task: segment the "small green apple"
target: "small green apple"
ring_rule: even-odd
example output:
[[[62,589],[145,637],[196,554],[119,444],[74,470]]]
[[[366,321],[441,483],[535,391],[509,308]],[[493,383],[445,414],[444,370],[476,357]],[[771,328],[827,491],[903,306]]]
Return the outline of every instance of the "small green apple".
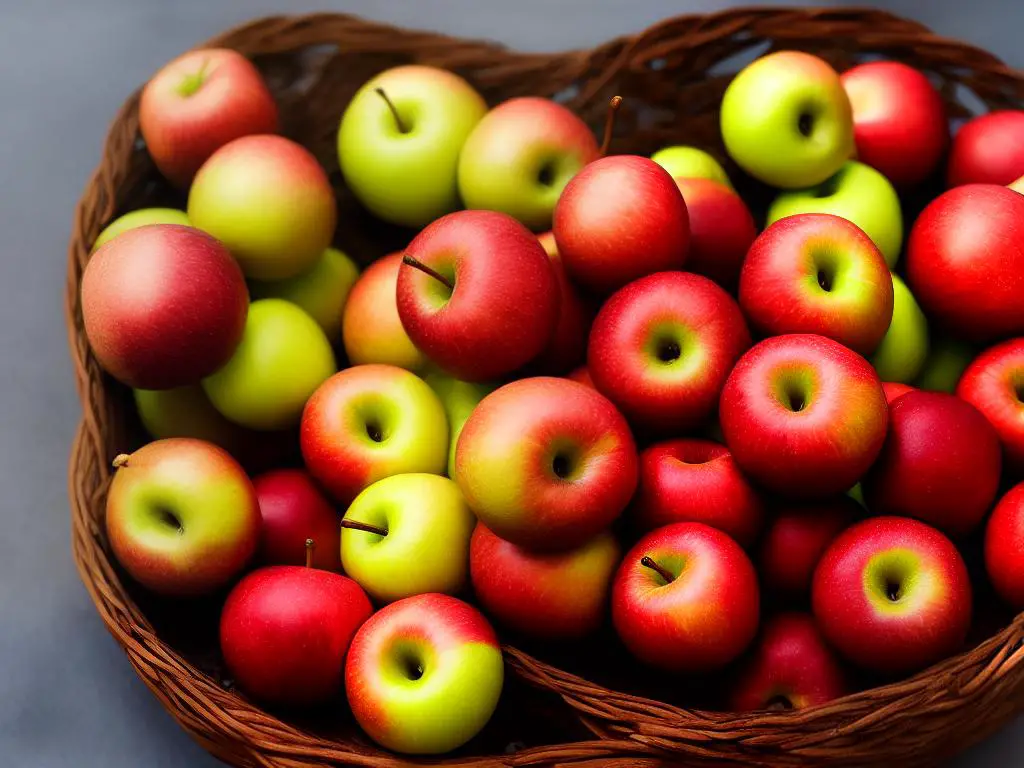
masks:
[[[733,190],[732,184],[721,164],[711,155],[703,150],[689,146],[671,146],[658,151],[651,155],[651,159],[663,167],[675,178],[705,178],[719,182]]]
[[[185,211],[171,208],[154,207],[132,211],[121,216],[109,224],[97,237],[93,245],[94,251],[110,240],[126,231],[150,224],[178,224],[188,226],[190,222]]]
[[[241,432],[239,427],[225,418],[212,404],[199,384],[164,390],[132,390],[141,422],[149,435],[156,439],[187,437],[208,441],[228,450],[235,448]]]
[[[433,371],[425,374],[424,379],[437,395],[445,409],[450,429],[450,443],[447,468],[449,477],[453,476],[455,464],[455,452],[459,436],[465,423],[476,406],[485,396],[494,390],[494,385],[462,381],[440,372]]]
[[[870,359],[881,379],[887,382],[909,383],[918,376],[928,355],[929,339],[927,319],[904,281],[894,274],[892,278],[894,295],[893,316],[886,334]]]
[[[947,337],[932,340],[929,353],[914,385],[921,389],[950,393],[954,393],[960,378],[964,371],[977,354],[977,350],[964,342]]]

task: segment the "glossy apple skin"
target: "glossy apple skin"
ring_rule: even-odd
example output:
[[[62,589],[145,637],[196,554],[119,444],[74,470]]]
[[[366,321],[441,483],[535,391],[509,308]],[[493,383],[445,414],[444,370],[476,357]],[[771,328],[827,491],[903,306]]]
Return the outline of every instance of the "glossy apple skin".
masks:
[[[474,607],[447,595],[429,594],[403,599],[380,610],[363,625],[352,642],[345,667],[345,686],[348,702],[359,725],[374,741],[393,751],[409,754],[441,754],[461,746],[484,727],[497,705],[503,684],[503,660],[497,637],[485,618]],[[422,668],[422,675],[412,680],[409,671]],[[449,713],[439,721],[437,712]]]
[[[907,65],[896,61],[878,61],[856,65],[841,75],[841,81],[852,105],[856,151],[860,161],[878,170],[895,185],[902,188],[913,187],[927,179],[938,165],[949,141],[948,124],[941,96],[923,73]]]
[[[549,229],[554,206],[568,181],[585,166],[600,156],[597,142],[588,125],[567,108],[549,99],[536,97],[521,97],[508,100],[491,109],[472,130],[459,155],[458,180],[459,191],[466,208],[493,210],[508,214],[535,231]]]
[[[322,569],[284,565],[263,568],[248,575],[235,586],[225,602],[220,621],[220,644],[226,665],[241,689],[248,695],[267,704],[301,706],[319,704],[335,696],[343,685],[344,661],[354,635],[373,613],[369,598],[352,579]]]
[[[785,613],[774,617],[767,623],[755,647],[753,656],[741,674],[730,698],[731,709],[742,712],[771,709],[775,704],[783,704],[785,709],[802,709],[823,704],[844,695],[846,688],[843,671],[810,615],[798,613]]]
[[[910,382],[919,376],[927,361],[929,350],[929,332],[927,319],[909,289],[900,277],[893,273],[892,278],[894,299],[892,319],[884,337],[871,356],[870,361],[883,380],[894,382]]]
[[[888,331],[893,312],[893,285],[890,272],[880,252],[862,230],[841,217],[822,213],[804,213],[784,218],[771,225],[755,240],[744,262],[740,279],[739,303],[752,327],[765,336],[793,333],[813,333],[829,337],[864,355],[872,354]]]
[[[638,468],[636,446],[625,419],[607,399],[594,390],[566,379],[538,377],[519,380],[503,386],[483,399],[465,423],[456,450],[456,480],[478,518],[497,535],[523,547],[542,550],[563,550],[577,548],[601,531],[620,515],[636,489]]]
[[[1024,484],[1019,484],[1006,493],[997,503],[988,521],[985,532],[984,551],[985,565],[989,578],[1000,596],[1017,610],[1024,608]]]
[[[226,49],[203,49],[186,53],[163,67],[143,88],[139,104],[139,125],[148,152],[163,175],[178,187],[187,187],[203,163],[219,148],[240,137],[255,134],[272,134],[278,131],[278,110],[273,98],[256,67],[240,53]]]
[[[994,427],[1002,446],[1004,467],[1017,477],[1024,473],[1024,405],[1018,393],[1024,388],[1024,339],[1018,338],[998,344],[983,352],[969,364],[957,384],[956,396],[974,406]]]
[[[617,155],[602,158],[589,164],[568,183],[554,210],[553,231],[559,252],[570,278],[596,293],[607,295],[635,279],[661,271],[683,269],[691,237],[686,205],[672,177],[657,163],[639,156]]]
[[[972,606],[972,591],[967,569],[956,547],[939,531],[921,522],[901,517],[877,517],[855,524],[832,542],[815,572],[812,594],[813,613],[824,636],[840,653],[858,665],[887,673],[904,673],[921,669],[959,650],[969,629]],[[887,584],[891,580],[899,589],[896,601],[889,597]]]
[[[233,354],[242,337],[248,306],[248,294],[242,274],[230,253],[213,238],[190,227],[170,224],[154,224],[131,230],[110,241],[91,256],[82,277],[81,294],[83,320],[90,345],[101,366],[114,377],[133,388],[166,389],[192,384],[221,367]]]
[[[533,552],[502,539],[478,522],[472,537],[470,547],[470,571],[475,596],[484,610],[502,625],[529,636],[546,640],[561,641],[582,638],[597,630],[604,620],[612,578],[621,557],[620,547],[612,533],[604,532],[577,548],[563,552]]]
[[[786,595],[805,595],[810,593],[814,570],[831,542],[856,519],[862,515],[858,502],[844,495],[823,502],[784,506],[776,511],[767,526],[760,547],[760,571],[763,583],[767,588]]]
[[[454,478],[456,450],[459,437],[465,424],[472,412],[482,399],[495,389],[494,385],[460,381],[442,373],[432,372],[426,375],[424,379],[441,401],[447,417],[449,429],[449,445],[447,473],[450,478]]]
[[[448,426],[443,406],[429,386],[415,374],[394,366],[362,365],[341,371],[324,382],[309,399],[303,412],[300,428],[301,451],[307,468],[314,478],[340,502],[347,505],[365,488],[378,480],[395,474],[415,472],[442,474],[445,469],[448,446]]]
[[[708,277],[730,292],[735,292],[744,258],[757,235],[755,222],[745,203],[731,188],[711,179],[674,178],[688,209],[691,234],[689,252],[686,265],[687,270]]]
[[[999,440],[995,430],[976,408],[954,396],[942,393],[917,391],[904,394],[889,405],[889,431],[883,448],[870,472],[865,476],[862,485],[868,509],[877,514],[899,515],[918,518],[950,535],[961,536],[977,527],[995,499],[1001,473],[1001,456]]]
[[[909,286],[927,314],[957,337],[970,341],[989,341],[1024,334],[1024,302],[1019,301],[1024,292],[1024,196],[1002,186],[971,184],[949,190],[929,204],[914,223],[907,245],[907,276]]]
[[[134,579],[147,588],[162,595],[185,597],[207,594],[227,584],[248,564],[257,548],[260,532],[260,515],[255,491],[243,469],[227,452],[208,442],[185,438],[174,438],[152,442],[132,453],[116,471],[108,495],[106,509],[106,531],[113,554]]]
[[[557,250],[553,234],[549,231],[538,236],[539,241],[550,259],[555,273],[560,298],[558,316],[554,330],[545,348],[529,365],[529,370],[546,375],[561,375],[585,361],[589,334],[595,313],[589,301],[585,300],[570,280]]]
[[[659,432],[681,433],[701,425],[713,412],[726,379],[736,360],[750,346],[750,335],[739,306],[722,288],[703,276],[680,272],[660,272],[634,281],[613,294],[602,307],[594,321],[589,340],[587,367],[597,389],[609,398],[636,425]]]
[[[735,659],[755,638],[759,617],[759,594],[756,574],[750,560],[739,545],[724,533],[700,523],[676,523],[656,530],[643,537],[624,558],[613,582],[611,608],[613,622],[620,637],[632,654],[645,663],[673,672],[701,672],[721,667]],[[648,557],[677,577],[668,584],[653,570],[640,564],[643,557]]]
[[[969,184],[984,184],[1007,185],[1024,174],[1024,110],[1001,110],[977,116],[963,125],[954,136],[947,167],[947,186],[952,187]]]
[[[663,148],[651,155],[651,160],[662,166],[676,179],[706,179],[718,182],[733,191],[733,186],[726,172],[717,159],[705,151],[691,146],[680,145]]]
[[[234,140],[217,150],[197,173],[189,191],[187,212],[192,225],[209,233],[225,244],[238,261],[247,277],[262,280],[278,280],[293,277],[312,268],[330,244],[335,230],[336,208],[333,190],[325,172],[310,151],[290,140],[276,135],[253,135]]]
[[[253,484],[257,497],[262,521],[259,554],[260,561],[267,565],[287,565],[304,566],[306,562],[306,541],[311,538],[314,542],[312,567],[341,572],[341,563],[339,551],[341,517],[307,472],[301,469],[276,469],[253,478]]]
[[[556,274],[545,251],[532,233],[511,217],[491,211],[459,211],[432,222],[413,240],[404,253],[446,276],[455,284],[453,292],[428,274],[404,263],[400,266],[397,285],[397,305],[402,324],[415,346],[442,369],[463,381],[486,381],[499,379],[537,356],[546,346],[554,330],[559,313],[559,292]]]
[[[883,382],[882,387],[886,398],[887,404],[891,404],[897,398],[908,392],[915,391],[917,388],[911,385],[897,382]]]
[[[863,476],[880,452],[887,430],[888,408],[878,375],[863,358],[834,341],[821,336],[797,334],[770,338],[754,346],[739,361],[726,382],[720,402],[719,416],[725,441],[738,465],[748,476],[768,488],[786,496],[824,498],[844,492]]]
[[[97,237],[93,244],[94,251],[101,247],[112,239],[127,231],[151,224],[176,224],[186,226],[190,226],[187,214],[179,209],[155,207],[135,210],[122,215],[106,226]]]
[[[740,471],[727,447],[709,440],[677,439],[651,445],[640,453],[640,479],[632,510],[634,519],[641,530],[648,531],[676,522],[699,522],[723,531],[743,546],[751,545],[760,530],[764,514],[763,506],[757,493]]]

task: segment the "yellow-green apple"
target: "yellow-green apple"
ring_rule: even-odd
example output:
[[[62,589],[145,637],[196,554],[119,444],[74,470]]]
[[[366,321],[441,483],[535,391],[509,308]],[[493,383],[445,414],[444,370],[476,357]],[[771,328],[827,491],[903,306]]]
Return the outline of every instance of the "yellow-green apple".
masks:
[[[1024,339],[1016,338],[999,344],[981,353],[965,370],[957,386],[956,395],[978,409],[992,425],[998,435],[1003,451],[1004,467],[1018,478],[1024,471],[1024,376]]]
[[[707,179],[716,181],[732,190],[732,184],[726,172],[717,159],[707,152],[696,147],[681,145],[667,147],[660,150],[651,155],[652,160],[663,167],[676,179]]]
[[[763,583],[767,588],[787,596],[809,595],[815,568],[831,542],[861,514],[859,503],[848,495],[841,495],[821,502],[780,506],[772,515],[761,540],[759,564]]]
[[[1017,610],[1024,608],[1024,483],[1015,486],[998,501],[987,523],[984,544],[984,557],[987,573],[998,594]]]
[[[593,389],[566,379],[539,377],[519,380],[503,386],[483,399],[466,421],[457,445],[455,478],[478,518],[501,538],[531,549],[555,550],[576,548],[600,532],[620,515],[636,489],[638,460],[635,444],[625,419],[608,400]]]
[[[598,629],[604,620],[612,578],[621,557],[620,547],[611,532],[602,532],[577,548],[563,552],[537,552],[522,548],[497,536],[482,523],[478,523],[473,533],[470,546],[470,573],[475,596],[485,611],[502,625],[528,636],[550,640],[566,640],[583,638]]]
[[[619,155],[606,157],[589,164],[568,183],[555,208],[553,219],[553,231],[559,254],[570,277],[583,286],[597,293],[608,294],[636,279],[659,271],[682,269],[686,262],[690,233],[688,213],[680,191],[667,171],[652,160],[637,156]]]
[[[486,619],[473,607],[453,597],[441,594],[427,594],[404,599],[381,609],[360,628],[351,645],[345,667],[345,688],[349,704],[359,725],[373,740],[392,751],[409,754],[441,754],[461,746],[484,727],[497,705],[503,684],[503,660],[497,637]]]
[[[591,388],[596,389],[587,367],[585,366],[581,366],[568,373],[566,378]]]
[[[426,358],[415,346],[403,327],[398,313],[396,296],[398,275],[402,260],[402,253],[393,253],[379,259],[366,268],[353,286],[344,309],[342,324],[344,347],[349,360],[354,366],[375,363],[393,365],[413,371],[420,371],[426,364]]]
[[[106,531],[113,554],[133,578],[147,588],[164,595],[180,597],[202,595],[223,587],[240,573],[255,553],[260,533],[260,516],[255,490],[243,469],[225,450],[204,441],[185,438],[175,438],[151,442],[131,454],[121,454],[113,461],[116,470],[109,490],[106,507]]]
[[[767,216],[768,225],[785,217],[806,213],[828,213],[847,219],[868,235],[882,254],[888,267],[893,269],[899,257],[903,238],[903,217],[898,195],[889,180],[878,171],[868,165],[852,160],[844,164],[835,174],[816,186],[798,190],[783,191],[771,204]]]
[[[189,437],[211,442],[230,452],[239,447],[245,435],[245,430],[227,419],[214,407],[200,385],[195,384],[164,390],[133,390],[133,397],[143,426],[148,434],[155,439],[178,437]]]
[[[443,474],[448,452],[448,424],[442,403],[426,383],[412,372],[390,365],[361,365],[341,371],[324,382],[309,399],[302,415],[300,439],[303,458],[310,473],[339,501],[347,505],[366,487],[383,478],[403,473]]]
[[[341,558],[344,571],[361,585],[378,605],[425,593],[457,594],[467,586],[469,577],[469,543],[476,521],[457,485],[449,478],[419,472],[388,476],[365,488],[350,505],[342,521]]]
[[[682,272],[661,272],[637,280],[620,289],[607,300],[595,319],[589,339],[587,367],[597,389],[614,403],[634,425],[654,431],[679,433],[700,426],[715,410],[723,384],[737,359],[750,346],[750,335],[738,304],[724,290],[706,277]]]
[[[806,52],[780,51],[759,58],[736,75],[723,96],[720,111],[721,132],[728,155],[746,172],[767,184],[782,188],[798,188],[816,185],[833,175],[854,152],[853,120],[850,103],[837,73],[827,62]]]
[[[688,271],[706,276],[731,292],[735,292],[744,258],[757,235],[757,230],[751,213],[739,195],[717,181],[699,178],[693,179],[676,177],[675,181],[686,203],[691,231],[689,252],[686,265]]]
[[[1024,110],[1000,110],[980,115],[970,120],[959,129],[953,140],[947,166],[947,186],[952,187],[976,183],[1007,185],[1024,174]]]
[[[531,371],[551,375],[560,375],[570,370],[584,361],[586,356],[587,341],[595,311],[588,300],[584,299],[569,278],[557,250],[557,246],[552,231],[540,234],[538,239],[550,259],[555,273],[559,295],[559,311],[554,330],[544,350],[527,365]]]
[[[335,248],[327,248],[310,270],[287,279],[269,282],[252,280],[249,285],[252,299],[279,298],[290,301],[304,310],[319,324],[332,344],[342,341],[342,318],[347,299],[358,276],[358,266],[347,256]]]
[[[916,387],[927,390],[950,393],[954,392],[963,373],[977,354],[977,350],[971,345],[947,336],[941,336],[937,339],[932,337],[929,343],[929,351],[917,379],[913,382]]]
[[[832,542],[815,571],[812,590],[813,613],[822,632],[831,645],[859,666],[888,673],[904,673],[923,668],[959,650],[969,629],[972,606],[972,590],[966,566],[955,546],[939,531],[921,522],[903,517],[877,517],[854,524]]]
[[[82,315],[90,346],[101,366],[114,377],[133,388],[167,389],[195,383],[224,365],[235,351],[243,335],[248,305],[248,295],[243,276],[231,255],[217,240],[191,227],[169,224],[153,224],[128,231],[96,251],[87,262],[81,285]]]
[[[238,261],[247,277],[264,280],[278,280],[296,276],[314,267],[333,237],[336,218],[334,194],[326,174],[313,155],[299,144],[276,135],[257,135],[236,139],[215,152],[199,170],[189,191],[187,211],[192,225],[211,234],[227,246]]]
[[[276,469],[253,478],[253,485],[257,496],[262,521],[259,554],[260,562],[269,565],[304,565],[308,562],[311,567],[341,572],[341,562],[339,550],[341,517],[307,472],[301,469]]]
[[[252,134],[272,134],[278,130],[278,110],[271,94],[256,67],[239,52],[228,49],[201,49],[186,53],[163,67],[143,88],[139,104],[139,127],[148,152],[163,175],[178,187],[187,187],[200,167],[216,150],[235,139]]]
[[[719,416],[725,441],[741,470],[757,482],[785,496],[826,498],[846,491],[866,473],[882,449],[888,422],[888,408],[879,378],[866,360],[833,340],[818,335],[800,334],[773,337],[757,344],[741,358],[729,376],[721,396]]]
[[[908,392],[916,390],[916,387],[904,383],[894,382],[883,382],[882,387],[886,398],[887,404],[890,404],[899,397]],[[864,500],[860,499],[861,503]]]
[[[928,322],[916,300],[901,278],[893,273],[893,309],[891,321],[884,337],[871,356],[870,361],[883,380],[893,383],[905,383],[913,381],[921,372],[928,356],[929,345]]]
[[[457,443],[463,427],[476,405],[495,388],[493,385],[461,381],[440,372],[432,372],[425,375],[424,379],[438,397],[444,407],[449,427],[449,447],[447,465],[447,476],[455,478],[455,459]]]
[[[226,666],[243,692],[267,705],[306,706],[323,703],[338,694],[342,687],[346,654],[357,631],[371,616],[373,609],[367,596],[353,580],[339,574],[315,568],[283,565],[263,568],[248,575],[233,588],[223,607],[219,630],[220,644]]]
[[[589,127],[569,109],[549,99],[536,97],[519,97],[503,102],[487,113],[473,129],[463,146],[458,160],[458,187],[461,198],[467,208],[499,211],[510,215],[535,231],[549,229],[554,207],[568,181],[584,166],[599,157],[598,144]]]
[[[856,152],[859,160],[879,171],[898,187],[912,187],[927,179],[939,164],[949,140],[948,124],[941,95],[922,72],[898,61],[876,61],[856,65],[842,74],[841,81],[852,106]]]
[[[336,371],[336,362],[328,338],[313,318],[297,306],[282,299],[262,299],[251,304],[241,341],[231,359],[217,371],[203,380],[203,388],[216,409],[233,422],[256,430],[278,430],[297,425],[306,401],[316,389]]]
[[[172,208],[155,207],[136,210],[120,216],[105,227],[97,237],[93,244],[93,251],[99,248],[115,237],[127,231],[151,224],[177,224],[186,226],[190,225],[187,215],[184,211]]]
[[[505,214],[489,211],[461,211],[442,217],[425,228],[405,250],[397,281],[397,306],[402,325],[417,348],[442,369],[460,379],[471,381],[495,380],[527,363],[544,349],[553,333],[559,312],[559,288],[553,265],[535,236],[520,223]]]
[[[897,398],[889,405],[889,429],[882,452],[862,483],[866,505],[873,513],[906,516],[920,519],[951,535],[960,536],[977,527],[995,499],[1001,472],[1000,444],[995,429],[975,407],[952,395],[934,392],[914,391]]]
[[[700,522],[725,532],[743,546],[751,546],[759,532],[764,515],[763,506],[758,495],[740,471],[726,447],[710,440],[690,439],[677,439],[651,445],[640,453],[640,476],[637,493],[631,512],[639,528],[645,532],[676,522]]]
[[[459,207],[457,172],[459,154],[468,136],[487,111],[487,104],[468,82],[451,72],[427,66],[409,65],[389,69],[366,82],[353,97],[342,116],[337,139],[338,158],[346,183],[364,205],[377,217],[396,224],[419,228]]]
[[[738,657],[755,637],[759,620],[759,590],[754,567],[741,547],[725,533],[700,523],[675,523],[648,533],[625,556],[613,581],[611,608],[613,623],[620,638],[633,655],[645,663],[674,672],[702,672],[722,667]]]
[[[871,354],[878,346],[889,328],[893,313],[893,280],[881,253],[863,231],[847,220],[831,214],[805,213],[784,218],[771,225],[755,240],[744,262],[740,278],[739,303],[753,328],[765,336],[798,333],[820,334],[836,340],[863,355]]]
[[[906,266],[908,283],[926,314],[954,336],[969,341],[993,341],[1024,333],[1024,302],[1019,301],[1024,292],[1024,196],[1003,186],[971,184],[948,190],[928,205],[914,223],[908,240]]]
[[[1007,187],[1021,194],[1024,194],[1024,175],[1023,175],[1014,181],[1008,184]]]

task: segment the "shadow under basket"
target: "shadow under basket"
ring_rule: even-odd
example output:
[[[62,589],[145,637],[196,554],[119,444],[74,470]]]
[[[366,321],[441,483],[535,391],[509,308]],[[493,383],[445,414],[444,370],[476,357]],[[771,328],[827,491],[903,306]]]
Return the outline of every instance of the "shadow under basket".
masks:
[[[610,632],[573,648],[538,648],[506,638],[507,681],[499,711],[483,733],[455,754],[431,761],[396,756],[375,746],[357,728],[343,700],[313,713],[265,712],[234,691],[222,671],[216,642],[217,598],[186,604],[159,600],[137,588],[115,564],[106,541],[103,520],[111,457],[144,443],[128,391],[102,373],[85,338],[78,290],[92,241],[114,215],[155,203],[183,206],[185,200],[157,174],[138,135],[138,92],[126,102],[111,124],[100,165],[87,184],[76,211],[69,249],[66,306],[71,354],[84,414],[71,451],[69,478],[73,552],[80,574],[103,620],[143,680],[184,728],[210,752],[232,765],[295,768],[345,765],[384,767],[441,763],[485,767],[561,765],[620,767],[684,765],[797,766],[934,765],[993,732],[1024,707],[1024,615],[992,622],[999,631],[971,649],[907,680],[879,686],[808,710],[743,714],[714,711],[715,684],[690,678],[662,679],[632,662]],[[379,70],[417,62],[455,70],[473,83],[491,105],[521,94],[554,97],[598,129],[611,95],[624,95],[611,152],[647,155],[667,144],[697,144],[726,162],[718,127],[718,104],[732,72],[768,49],[801,49],[820,55],[841,70],[874,57],[903,61],[926,72],[940,88],[953,120],[982,108],[1020,108],[1024,102],[1024,77],[982,50],[937,36],[921,25],[883,12],[860,9],[746,9],[669,19],[636,36],[620,38],[591,50],[523,55],[491,43],[405,30],[337,14],[264,18],[230,31],[205,44],[237,49],[257,62],[280,105],[284,133],[312,150],[330,174],[340,206],[336,245],[364,264],[407,243],[413,233],[374,221],[355,201],[339,174],[334,139],[341,114],[358,87]],[[725,164],[756,213],[770,193]],[[927,200],[905,200],[909,218]]]

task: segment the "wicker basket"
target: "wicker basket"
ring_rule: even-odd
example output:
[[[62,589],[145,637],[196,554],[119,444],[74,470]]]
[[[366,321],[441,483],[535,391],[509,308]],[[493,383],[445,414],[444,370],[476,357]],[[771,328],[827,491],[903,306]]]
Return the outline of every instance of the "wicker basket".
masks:
[[[281,104],[286,133],[311,148],[332,175],[340,206],[338,245],[363,263],[406,242],[410,234],[370,220],[342,187],[333,141],[341,112],[356,89],[371,75],[392,65],[416,61],[456,70],[472,81],[492,104],[525,93],[558,96],[596,127],[613,92],[626,97],[612,151],[647,154],[668,143],[698,143],[722,158],[716,110],[729,73],[755,53],[771,47],[809,49],[842,68],[870,54],[901,60],[936,75],[952,116],[963,115],[971,92],[991,108],[1024,105],[1024,77],[984,51],[936,36],[923,26],[882,12],[854,9],[807,10],[749,9],[671,19],[633,37],[623,37],[591,50],[554,54],[518,54],[493,44],[404,30],[336,14],[262,19],[219,36],[211,43],[234,48],[255,58]],[[480,767],[567,764],[626,767],[686,764],[797,766],[891,764],[928,767],[990,734],[1024,706],[1024,614],[976,648],[903,682],[877,687],[807,711],[740,715],[684,708],[655,699],[691,701],[671,688],[693,684],[700,702],[700,681],[634,685],[644,674],[615,652],[568,649],[535,652],[606,684],[597,684],[509,645],[505,648],[510,680],[494,723],[449,762]],[[101,615],[141,677],[183,727],[211,752],[233,765],[293,768],[343,764],[380,767],[419,764],[380,751],[359,732],[342,704],[317,719],[267,714],[236,694],[220,673],[214,635],[217,601],[184,606],[160,602],[136,589],[112,561],[102,523],[110,457],[142,441],[126,391],[101,373],[85,339],[79,301],[79,283],[93,238],[116,213],[147,204],[184,202],[163,184],[138,140],[138,93],[129,99],[111,125],[100,166],[87,184],[76,212],[69,251],[66,303],[70,344],[84,416],[72,448],[69,479],[74,558]],[[756,202],[765,191],[752,185],[742,191]],[[656,691],[647,698],[612,690],[624,689]]]

